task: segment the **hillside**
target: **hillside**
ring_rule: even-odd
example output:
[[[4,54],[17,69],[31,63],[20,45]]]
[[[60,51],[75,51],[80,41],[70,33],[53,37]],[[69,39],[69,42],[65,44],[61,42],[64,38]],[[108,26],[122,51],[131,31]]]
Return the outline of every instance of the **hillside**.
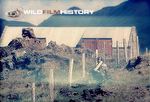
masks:
[[[11,21],[5,20],[1,18],[0,19],[0,37],[4,28],[4,26],[35,26],[32,24],[27,22],[15,21]]]
[[[138,3],[137,0],[130,0],[125,2],[124,2],[117,6],[111,7],[106,7],[102,9],[95,12],[94,13],[93,15],[89,16],[76,16],[64,15],[62,16],[54,15],[49,18],[38,25],[40,26],[44,26],[65,27],[83,27],[87,26],[94,27],[103,26],[101,27],[108,26],[136,26],[137,28],[138,33],[140,41],[141,51],[145,50],[145,46],[150,48],[149,42],[150,44],[149,36],[148,38],[150,31],[150,6],[148,1],[146,0],[138,0]]]

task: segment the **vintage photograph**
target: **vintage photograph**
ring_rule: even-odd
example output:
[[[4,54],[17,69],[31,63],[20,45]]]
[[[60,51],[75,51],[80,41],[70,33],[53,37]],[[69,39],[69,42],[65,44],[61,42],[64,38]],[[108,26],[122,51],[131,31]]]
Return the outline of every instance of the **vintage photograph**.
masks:
[[[150,0],[0,0],[0,77],[0,102],[150,102],[150,34]]]

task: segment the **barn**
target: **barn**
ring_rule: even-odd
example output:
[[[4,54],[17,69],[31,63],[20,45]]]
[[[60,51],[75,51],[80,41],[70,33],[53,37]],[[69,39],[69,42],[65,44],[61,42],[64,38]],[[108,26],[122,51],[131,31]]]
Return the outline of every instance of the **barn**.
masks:
[[[46,38],[46,43],[47,45],[50,41],[54,41],[58,44],[63,44],[67,45],[71,47],[79,47],[86,48],[90,49],[94,51],[98,51],[101,57],[102,56],[108,57],[117,56],[117,54],[120,56],[125,56],[129,58],[135,57],[139,55],[139,43],[137,34],[136,29],[135,27],[31,27],[34,31],[36,37],[41,38]],[[28,28],[26,27],[12,27],[6,26],[4,30],[2,35],[1,40],[0,46],[7,46],[9,42],[17,37],[22,37],[21,34],[23,28]]]

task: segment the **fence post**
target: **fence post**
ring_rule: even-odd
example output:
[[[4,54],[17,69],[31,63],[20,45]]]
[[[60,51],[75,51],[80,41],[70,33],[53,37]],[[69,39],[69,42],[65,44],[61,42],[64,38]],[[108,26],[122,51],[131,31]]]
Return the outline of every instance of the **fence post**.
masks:
[[[85,78],[85,53],[82,53],[82,78]]]
[[[140,54],[139,41],[138,35],[137,37],[137,56],[141,55]]]
[[[119,43],[120,42],[116,41],[116,45],[117,53],[117,65],[119,65],[119,59],[120,61],[119,56]]]
[[[54,70],[52,69],[50,69],[50,82],[49,83],[50,87],[49,85],[50,89],[50,102],[54,102]]]
[[[104,40],[104,53],[103,51],[104,57],[104,62],[106,62],[106,44]]]
[[[74,60],[72,59],[70,59],[69,64],[69,84],[70,88],[72,84],[72,77],[73,65]]]
[[[126,39],[123,39],[123,41],[124,53],[125,61],[128,62],[127,49]]]
[[[146,48],[145,56],[146,55],[147,57],[148,53],[148,48]]]
[[[35,83],[32,83],[32,102],[35,102]]]
[[[98,49],[96,49],[96,66],[98,63],[98,55],[99,57],[98,53]]]
[[[134,58],[133,57],[133,42],[131,40],[130,51],[130,59]]]

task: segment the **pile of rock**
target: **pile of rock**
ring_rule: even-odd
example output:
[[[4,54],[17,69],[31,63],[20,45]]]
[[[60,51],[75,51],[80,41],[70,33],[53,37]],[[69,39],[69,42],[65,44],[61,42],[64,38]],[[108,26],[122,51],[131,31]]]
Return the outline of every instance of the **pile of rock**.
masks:
[[[17,39],[13,39],[8,45],[9,47],[16,50],[22,48],[23,48],[23,39],[21,38],[15,38]]]
[[[53,53],[57,53],[61,54],[59,53],[66,54],[73,54],[73,48],[70,47],[63,44],[59,46],[60,45],[55,44],[57,43],[53,41],[50,41],[48,44],[47,49],[50,49]]]
[[[70,55],[68,54],[77,55],[81,55],[83,52],[87,55],[85,56],[90,56],[94,55],[94,52],[92,50],[88,49],[76,48],[70,47],[66,45],[62,44],[63,45],[57,45],[56,42],[52,41],[51,40],[48,44],[47,49],[52,51],[52,53],[53,53],[57,54],[55,53],[62,55]]]

